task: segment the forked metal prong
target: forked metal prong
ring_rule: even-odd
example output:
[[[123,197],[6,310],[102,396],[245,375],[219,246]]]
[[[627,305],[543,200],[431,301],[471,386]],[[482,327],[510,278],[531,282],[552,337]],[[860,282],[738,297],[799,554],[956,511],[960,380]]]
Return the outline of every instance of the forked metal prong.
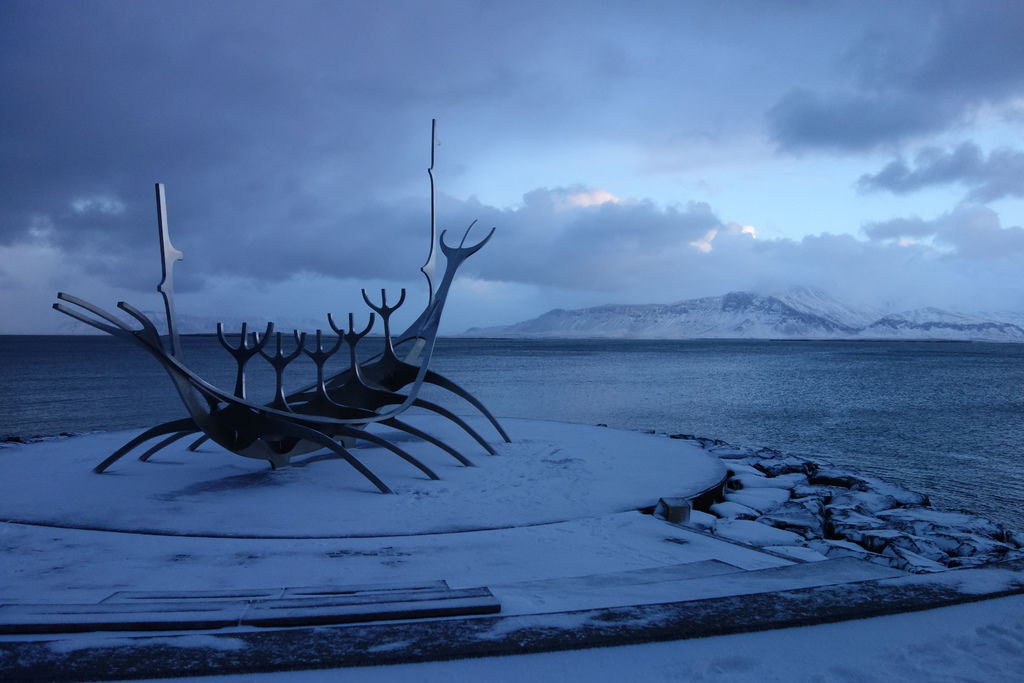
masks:
[[[132,328],[127,325],[124,321],[93,304],[85,300],[59,291],[57,298],[68,302],[87,310],[97,316],[102,318],[115,325],[119,328],[127,332],[133,332]]]
[[[135,319],[143,326],[142,330],[136,332],[136,334],[142,336],[152,345],[158,348],[163,348],[158,329],[155,325],[147,316],[137,309],[124,301],[119,301],[117,305],[120,309],[125,311]]]
[[[450,259],[457,255],[462,260],[464,260],[478,251],[492,238],[497,228],[492,228],[486,236],[476,244],[468,247],[464,246],[466,239],[476,220],[467,229],[462,238],[458,247],[453,247],[445,243],[445,236],[447,231],[442,231],[439,242],[441,248],[446,257]]]
[[[69,308],[59,303],[53,303],[52,308],[81,322],[112,335],[113,336],[122,336],[126,334],[124,330],[108,325],[87,317],[81,312]]]
[[[386,289],[381,288],[381,303],[379,306],[370,301],[365,289],[361,289],[361,293],[363,298],[368,307],[383,317],[392,313],[402,306],[406,298],[406,288],[400,289],[400,297],[398,302],[393,306],[387,306],[387,300]]]
[[[249,336],[247,322],[242,322],[239,344],[235,346],[229,343],[224,332],[224,325],[218,321],[216,330],[219,342],[235,359],[237,367],[235,389],[235,396],[245,399],[246,383],[245,369],[249,360],[255,355],[259,353],[270,337],[274,327],[273,323],[268,323],[265,333],[261,337],[258,332],[251,333],[252,345],[249,344]]]

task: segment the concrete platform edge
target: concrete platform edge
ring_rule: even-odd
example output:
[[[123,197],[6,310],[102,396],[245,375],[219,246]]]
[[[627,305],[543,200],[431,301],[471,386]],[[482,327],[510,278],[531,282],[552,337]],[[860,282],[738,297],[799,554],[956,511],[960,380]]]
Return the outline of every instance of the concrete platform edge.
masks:
[[[930,609],[1024,593],[1024,561],[1018,560],[972,569],[749,595],[546,614],[461,618],[424,621],[170,635],[104,634],[76,648],[71,639],[0,640],[0,673],[5,680],[34,681],[110,680],[334,668],[498,656],[677,640],[827,623]],[[998,590],[972,590],[972,578],[997,578]]]

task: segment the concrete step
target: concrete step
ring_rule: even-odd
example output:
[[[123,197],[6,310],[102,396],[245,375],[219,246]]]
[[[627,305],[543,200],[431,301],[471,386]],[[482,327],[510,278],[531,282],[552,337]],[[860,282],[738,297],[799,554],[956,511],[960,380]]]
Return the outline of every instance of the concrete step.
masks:
[[[140,600],[151,602],[189,600],[193,599],[216,600],[248,600],[271,599],[290,597],[310,597],[378,593],[390,591],[445,590],[449,587],[445,580],[387,584],[321,585],[317,586],[242,589],[167,591],[117,591],[100,602],[124,602]]]
[[[644,585],[692,579],[745,571],[741,568],[719,560],[704,560],[665,566],[579,576],[525,581],[507,585],[522,588],[544,588],[554,591],[562,591],[615,589],[632,585]]]
[[[902,576],[903,572],[853,558],[839,558],[829,560],[747,571],[716,561],[693,563],[696,567],[685,565],[585,577],[516,583],[490,586],[502,604],[504,614],[518,614],[671,602],[788,590]]]
[[[119,599],[93,604],[0,604],[0,634],[57,633],[100,631],[215,629],[236,626],[278,626],[342,624],[372,621],[430,618],[498,613],[501,605],[486,587],[457,589],[420,584],[347,590],[342,587],[311,587],[295,589],[293,595],[304,596],[264,598],[266,591],[125,592]]]

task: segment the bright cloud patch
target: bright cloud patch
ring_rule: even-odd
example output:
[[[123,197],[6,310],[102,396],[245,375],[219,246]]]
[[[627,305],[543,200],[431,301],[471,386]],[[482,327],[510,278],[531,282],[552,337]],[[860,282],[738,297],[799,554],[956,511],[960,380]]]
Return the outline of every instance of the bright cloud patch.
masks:
[[[603,189],[593,189],[593,190],[577,192],[569,195],[565,198],[565,202],[568,206],[579,207],[586,207],[610,203],[620,203],[620,198]]]
[[[1024,255],[1024,228],[1017,226],[1003,226],[997,213],[986,207],[968,205],[960,207],[931,220],[916,218],[899,218],[884,222],[865,225],[863,230],[872,240],[892,240],[903,246],[918,244],[920,239],[930,238],[938,245],[965,259],[986,261],[1016,259]]]
[[[116,197],[101,195],[75,198],[71,203],[71,209],[76,214],[89,214],[118,215],[124,213],[126,207],[124,203]]]
[[[718,233],[718,229],[710,229],[704,236],[697,240],[691,242],[689,243],[703,253],[709,253],[713,250],[712,243]]]
[[[720,231],[727,235],[736,236],[748,235],[753,239],[757,238],[756,227],[749,225],[744,226],[736,223],[728,223],[720,228],[714,228],[709,230],[700,238],[688,243],[702,253],[710,253],[713,249],[713,243],[715,239],[719,235]]]

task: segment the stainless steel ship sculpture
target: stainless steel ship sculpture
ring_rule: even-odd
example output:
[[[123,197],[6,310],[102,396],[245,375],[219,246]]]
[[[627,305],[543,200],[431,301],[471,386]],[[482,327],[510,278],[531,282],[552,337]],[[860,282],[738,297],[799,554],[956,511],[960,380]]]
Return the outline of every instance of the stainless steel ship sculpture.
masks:
[[[349,312],[346,326],[339,327],[330,313],[327,322],[335,334],[333,341],[319,329],[312,336],[294,331],[295,348],[286,354],[281,335],[270,323],[263,333],[249,332],[243,323],[237,347],[229,343],[220,322],[217,326],[218,339],[235,360],[237,372],[233,394],[222,390],[201,378],[185,364],[175,317],[173,266],[183,255],[170,242],[164,187],[155,185],[163,278],[157,288],[163,299],[168,333],[164,339],[151,319],[123,300],[116,305],[138,323],[138,328],[86,301],[62,292],[56,297],[65,303],[52,304],[56,310],[102,331],[137,344],[158,360],[169,374],[189,416],[152,427],[122,446],[93,469],[99,473],[133,450],[160,436],[165,438],[139,456],[144,461],[164,447],[191,435],[200,435],[189,448],[194,450],[207,439],[240,456],[267,460],[273,468],[289,465],[294,457],[326,450],[324,454],[305,457],[302,462],[335,457],[344,459],[384,494],[392,490],[352,453],[351,446],[359,439],[381,446],[436,480],[438,474],[391,440],[367,429],[373,423],[427,441],[469,467],[472,462],[449,444],[399,418],[411,406],[427,410],[450,420],[492,455],[494,450],[478,432],[448,409],[419,397],[424,384],[434,385],[467,401],[487,419],[504,441],[510,440],[500,424],[479,400],[452,381],[429,369],[443,309],[458,267],[492,238],[494,229],[473,245],[465,245],[475,222],[468,227],[457,247],[445,243],[446,230],[435,236],[434,147],[432,143],[430,168],[430,247],[425,264],[420,268],[428,283],[428,301],[422,313],[401,334],[392,334],[391,316],[407,299],[403,288],[396,304],[389,305],[385,289],[378,304],[362,291],[363,298],[370,311],[367,326],[356,332],[355,316]],[[246,367],[257,354],[273,368],[276,383],[273,400],[263,405],[246,396]],[[284,389],[285,368],[303,352],[316,367],[316,381],[288,394]],[[359,360],[356,347],[372,329],[378,315],[384,328],[380,351],[365,362]],[[349,367],[337,374],[326,377],[325,364],[345,344]],[[435,243],[446,258],[444,271],[437,283]]]

